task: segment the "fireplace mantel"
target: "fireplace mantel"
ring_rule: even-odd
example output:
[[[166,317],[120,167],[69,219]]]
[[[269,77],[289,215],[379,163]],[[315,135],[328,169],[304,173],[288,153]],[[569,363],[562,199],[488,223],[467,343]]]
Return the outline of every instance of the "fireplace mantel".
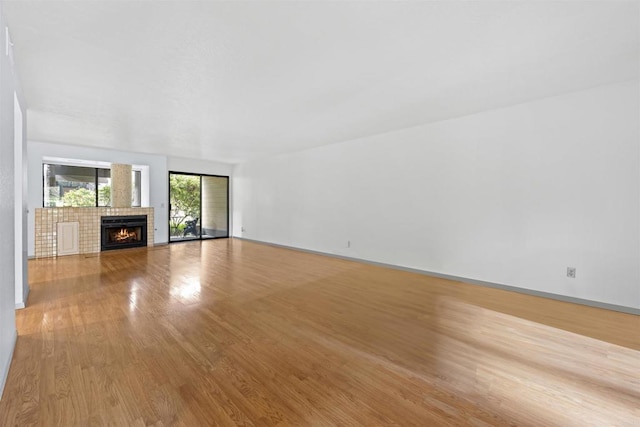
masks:
[[[35,258],[57,257],[57,223],[62,222],[79,222],[79,254],[100,253],[101,237],[100,233],[102,216],[114,216],[147,215],[147,246],[153,246],[154,236],[154,208],[130,208],[88,207],[79,208],[67,207],[51,208],[35,208]]]

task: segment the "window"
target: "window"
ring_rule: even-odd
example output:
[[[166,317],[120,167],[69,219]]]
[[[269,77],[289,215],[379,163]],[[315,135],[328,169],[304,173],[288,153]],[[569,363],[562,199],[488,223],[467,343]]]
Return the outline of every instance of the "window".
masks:
[[[140,170],[132,170],[132,207],[140,207],[142,199],[142,174]]]
[[[50,164],[44,163],[43,168],[44,189],[43,207],[85,207],[110,206],[111,184],[110,169]],[[141,207],[141,170],[132,170],[132,206]]]
[[[111,185],[110,170],[108,169],[95,169],[97,174],[98,206],[110,206]]]

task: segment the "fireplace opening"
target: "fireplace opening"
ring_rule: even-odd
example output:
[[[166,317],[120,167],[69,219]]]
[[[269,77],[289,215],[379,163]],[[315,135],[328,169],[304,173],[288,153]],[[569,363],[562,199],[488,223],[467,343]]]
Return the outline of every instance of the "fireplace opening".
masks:
[[[101,226],[101,251],[124,248],[141,247],[147,246],[147,215],[139,215],[137,216],[103,216]]]

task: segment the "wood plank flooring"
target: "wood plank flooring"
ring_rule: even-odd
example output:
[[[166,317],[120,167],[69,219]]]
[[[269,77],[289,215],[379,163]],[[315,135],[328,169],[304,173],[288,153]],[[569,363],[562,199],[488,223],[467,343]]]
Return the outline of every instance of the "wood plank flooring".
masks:
[[[73,256],[29,261],[31,292],[26,309],[17,312],[18,341],[0,410],[0,425],[229,426],[333,426],[415,425],[420,426],[640,426],[640,317],[561,302],[237,240],[229,239],[120,251],[91,256]]]

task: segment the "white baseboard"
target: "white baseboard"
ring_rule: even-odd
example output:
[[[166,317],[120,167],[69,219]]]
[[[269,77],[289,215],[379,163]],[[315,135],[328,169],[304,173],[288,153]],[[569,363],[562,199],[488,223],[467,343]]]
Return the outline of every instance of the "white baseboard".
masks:
[[[15,309],[23,309],[25,308],[28,297],[30,290],[29,286],[27,284],[23,292],[23,297],[22,302],[19,302],[15,304]]]
[[[326,256],[374,265],[436,277],[456,281],[482,286],[496,288],[530,295],[594,307],[636,315],[640,315],[640,309],[633,307],[622,306],[618,305],[557,294],[534,290],[503,284],[496,283],[457,276],[406,267],[362,259],[324,252],[306,249],[258,240],[234,236],[232,237],[236,239],[288,249]]]

